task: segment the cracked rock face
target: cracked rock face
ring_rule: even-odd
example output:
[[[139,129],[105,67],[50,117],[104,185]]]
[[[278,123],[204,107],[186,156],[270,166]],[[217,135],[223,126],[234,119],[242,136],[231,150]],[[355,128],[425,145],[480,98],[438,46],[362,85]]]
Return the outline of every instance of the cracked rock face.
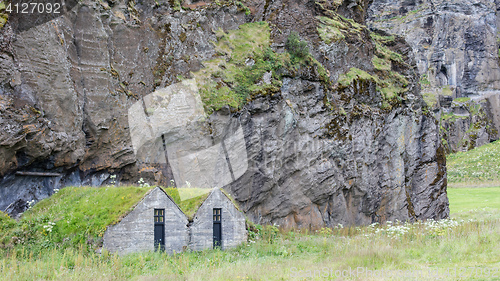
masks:
[[[224,185],[252,221],[259,223],[275,223],[285,227],[315,228],[343,224],[366,224],[391,220],[439,219],[449,216],[444,149],[440,141],[438,122],[427,111],[421,95],[409,46],[399,37],[387,47],[402,54],[403,62],[393,64],[392,71],[407,78],[404,92],[389,100],[378,90],[375,78],[357,76],[347,85],[339,85],[338,80],[355,67],[374,74],[373,58],[375,45],[366,27],[357,27],[357,34],[341,40],[324,43],[318,34],[318,16],[330,16],[335,12],[354,19],[358,25],[363,24],[368,1],[336,1],[332,3],[292,1],[249,1],[249,14],[232,4],[189,4],[190,9],[176,10],[165,1],[144,1],[128,7],[123,1],[84,1],[62,16],[24,31],[16,32],[7,24],[0,32],[0,123],[4,129],[0,133],[0,209],[10,208],[12,214],[22,212],[26,201],[39,200],[51,194],[53,189],[70,185],[110,183],[109,174],[116,174],[121,183],[135,183],[141,176],[151,183],[168,184],[170,176],[183,181],[197,181],[197,173],[185,173],[186,177],[178,176],[193,161],[198,161],[200,171],[210,170],[211,176],[198,182]],[[218,56],[212,42],[217,41],[216,31],[237,29],[242,23],[263,20],[270,22],[271,47],[278,52],[284,52],[284,43],[291,30],[297,31],[302,39],[307,41],[312,55],[325,68],[329,81],[322,80],[317,66],[306,65],[284,75],[278,91],[256,95],[240,110],[224,108],[197,120],[187,127],[175,126],[176,134],[156,132],[169,124],[159,124],[150,130],[151,140],[143,142],[139,118],[151,120],[158,116],[176,116],[158,106],[149,106],[154,98],[166,101],[170,98],[164,94],[150,95],[178,82],[204,67],[203,62]],[[142,147],[175,149],[163,154],[136,154]],[[48,173],[46,177],[19,175],[18,171]],[[170,160],[154,165],[147,161],[156,157]],[[176,163],[168,158],[176,154],[182,165],[170,167]],[[267,84],[273,77],[266,72],[261,82]],[[210,164],[214,154],[222,160]],[[254,61],[249,57],[247,67]],[[129,115],[137,111],[137,118]],[[139,133],[131,137],[131,130]]]
[[[465,151],[497,139],[500,126],[497,115],[499,110],[496,101],[500,95],[500,69],[498,32],[500,25],[498,14],[499,2],[487,0],[475,1],[438,1],[416,0],[408,1],[374,0],[368,10],[368,26],[403,36],[412,47],[421,78],[423,96],[427,97],[429,105],[434,107],[441,119],[442,137],[448,152]],[[457,104],[453,106],[441,102],[443,97],[451,99],[470,96],[473,100],[466,106]],[[481,107],[476,110],[469,110],[477,106]]]
[[[448,86],[456,91],[455,97],[481,94],[483,91],[500,90],[500,66],[498,62],[498,52],[497,33],[499,21],[497,17],[497,6],[496,1],[485,0],[477,1],[439,1],[416,0],[408,1],[374,0],[368,10],[368,25],[385,31],[403,36],[413,48],[418,68],[421,75],[425,75],[432,89]]]
[[[274,223],[286,227],[317,227],[323,224],[332,227],[340,223],[345,225],[366,224],[388,220],[408,220],[430,218],[442,218],[448,215],[444,151],[440,144],[436,120],[431,116],[413,112],[407,108],[401,108],[386,114],[368,110],[360,116],[348,115],[332,115],[323,105],[324,92],[319,83],[298,79],[285,79],[280,98],[260,98],[250,103],[241,113],[238,118],[245,130],[249,160],[249,172],[230,186],[233,196],[240,202],[243,209],[252,220],[259,223]],[[330,122],[337,123],[342,128],[332,128],[324,125]]]

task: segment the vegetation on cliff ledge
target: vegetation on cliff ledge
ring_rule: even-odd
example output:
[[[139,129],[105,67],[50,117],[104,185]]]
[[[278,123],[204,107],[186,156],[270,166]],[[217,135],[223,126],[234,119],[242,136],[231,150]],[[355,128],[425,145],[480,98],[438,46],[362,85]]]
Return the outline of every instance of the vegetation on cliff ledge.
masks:
[[[375,47],[375,54],[372,58],[372,63],[375,69],[368,72],[355,67],[350,68],[348,72],[339,76],[338,83],[344,87],[348,87],[355,80],[371,80],[376,83],[377,89],[386,99],[390,99],[402,93],[406,92],[409,81],[405,76],[394,70],[396,69],[395,65],[408,66],[402,54],[393,51],[389,46],[394,44],[395,40],[395,36],[391,35],[385,35],[375,32],[369,32],[372,41]],[[330,17],[318,16],[318,32],[321,39],[327,44],[344,40],[350,37],[355,37],[355,41],[364,41],[363,37],[363,33],[369,31],[366,27],[357,23],[351,19],[346,19],[339,15],[332,13]]]
[[[7,8],[6,3],[10,3],[6,1],[0,1],[0,29],[2,28],[7,21],[9,16],[9,13],[7,12],[6,11]]]
[[[317,28],[320,38],[327,44],[334,42],[338,42],[350,36],[356,36],[361,40],[361,34],[363,31],[363,26],[357,23],[351,19],[347,19],[337,14],[331,13],[332,18],[327,17],[323,16],[317,17],[318,21],[318,28]]]
[[[290,48],[284,53],[277,53],[270,48],[270,28],[268,22],[256,22],[240,25],[239,29],[226,31],[220,29],[216,32],[217,42],[213,42],[217,53],[216,58],[203,63],[204,68],[192,74],[199,86],[201,97],[209,114],[214,111],[228,105],[233,108],[239,109],[247,102],[257,95],[273,94],[279,91],[282,84],[282,77],[286,74],[294,73],[302,66],[309,66],[315,68],[323,82],[328,80],[328,75],[323,66],[310,55],[305,42],[301,41],[296,34],[291,34],[288,43]]]

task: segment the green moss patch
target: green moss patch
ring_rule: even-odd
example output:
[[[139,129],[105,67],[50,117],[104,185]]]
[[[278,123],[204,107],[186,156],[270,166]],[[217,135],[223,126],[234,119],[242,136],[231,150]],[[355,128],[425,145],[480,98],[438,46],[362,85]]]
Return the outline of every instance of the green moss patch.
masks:
[[[352,84],[353,81],[358,79],[363,80],[373,80],[374,82],[378,82],[378,78],[360,69],[353,67],[347,73],[339,75],[338,83],[343,86],[346,87]]]
[[[9,16],[9,14],[6,10],[7,8],[6,3],[9,3],[5,1],[0,1],[0,29],[2,28],[7,21]]]
[[[426,87],[431,85],[430,81],[428,80],[428,76],[427,74],[423,74],[420,79],[420,82],[422,86]]]
[[[442,90],[441,95],[446,96],[452,96],[453,94],[453,93],[450,87],[448,85],[443,87],[442,86],[441,92]]]
[[[321,16],[317,17],[318,23],[317,31],[321,39],[327,44],[340,41],[344,39],[349,36],[357,36],[361,39],[361,33],[363,30],[363,26],[357,23],[353,20],[344,18],[337,14],[330,14],[332,15],[331,19],[330,17]]]
[[[375,43],[376,49],[375,48],[376,54],[376,56],[384,60],[397,62],[404,65],[407,65],[403,57],[403,55],[393,51],[387,46],[390,43],[394,41],[394,36],[383,36],[375,32],[371,32],[370,35],[372,39]]]
[[[373,66],[374,64],[375,69],[383,71],[390,71],[391,69],[391,65],[390,61],[384,59],[377,56],[373,56],[372,60]]]
[[[437,105],[438,99],[436,94],[432,93],[427,93],[425,92],[421,95],[423,95],[424,100],[429,107],[433,107]]]
[[[471,100],[469,97],[460,97],[462,98],[457,98],[452,101],[458,103],[463,103],[467,102]]]
[[[205,68],[191,74],[197,81],[200,89],[200,93],[208,114],[227,105],[239,109],[252,94],[259,92],[277,91],[281,85],[276,76],[276,69],[281,66],[284,56],[276,54],[270,50],[270,29],[267,22],[256,22],[241,25],[238,30],[231,30],[226,33],[221,28],[216,32],[217,42],[213,42],[218,55],[215,59],[203,63]],[[261,81],[266,72],[272,72],[271,84],[266,84]]]
[[[406,87],[408,86],[409,82],[407,78],[399,73],[393,70],[393,64],[396,63],[404,66],[408,66],[404,59],[403,55],[391,50],[387,45],[395,41],[395,36],[386,36],[375,32],[371,32],[370,35],[375,45],[375,55],[372,59],[372,62],[376,71],[376,75],[378,79],[377,89],[384,94],[385,98],[391,98],[399,94],[406,92]]]

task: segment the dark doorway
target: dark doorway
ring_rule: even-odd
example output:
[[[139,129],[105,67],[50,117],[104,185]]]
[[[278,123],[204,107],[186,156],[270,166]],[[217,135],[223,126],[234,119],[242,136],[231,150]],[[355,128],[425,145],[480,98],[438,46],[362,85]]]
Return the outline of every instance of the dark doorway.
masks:
[[[220,208],[214,208],[213,211],[213,247],[216,248],[222,248],[222,235],[221,218],[221,214],[222,212]]]
[[[160,250],[162,251],[165,250],[165,244],[164,237],[165,231],[164,224],[165,220],[164,213],[164,209],[155,209],[154,212],[154,245],[155,251]]]

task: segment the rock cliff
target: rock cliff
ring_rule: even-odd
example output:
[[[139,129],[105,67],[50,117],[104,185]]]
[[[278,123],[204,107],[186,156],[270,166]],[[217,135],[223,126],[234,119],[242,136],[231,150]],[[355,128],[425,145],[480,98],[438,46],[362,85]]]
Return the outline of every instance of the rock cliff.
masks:
[[[224,185],[250,219],[258,223],[275,223],[285,227],[316,227],[344,224],[365,224],[390,220],[409,220],[447,217],[449,213],[446,186],[445,150],[439,137],[439,124],[423,101],[411,48],[402,38],[379,31],[371,31],[364,25],[368,1],[249,1],[245,2],[113,1],[84,0],[64,15],[22,31],[8,21],[1,31],[0,123],[4,129],[0,134],[0,207],[14,214],[24,211],[27,200],[38,200],[67,185],[112,183],[112,173],[120,183],[135,182],[141,177],[152,183],[168,184],[172,179],[179,187],[192,181],[199,185]]]
[[[499,138],[498,131],[500,127],[498,116],[500,108],[496,107],[500,89],[499,28],[500,20],[498,13],[500,2],[491,0],[467,1],[417,0],[406,1],[374,0],[368,8],[368,26],[403,36],[412,47],[421,79],[423,96],[428,104],[441,116],[446,117],[440,120],[443,134],[442,136],[449,152],[462,151],[467,150]],[[471,97],[475,107],[479,107],[476,111],[480,115],[474,115],[474,111],[468,110],[466,115],[471,117],[466,119],[463,106],[451,108],[451,100],[464,97]],[[463,112],[452,118],[447,118],[459,111]]]

